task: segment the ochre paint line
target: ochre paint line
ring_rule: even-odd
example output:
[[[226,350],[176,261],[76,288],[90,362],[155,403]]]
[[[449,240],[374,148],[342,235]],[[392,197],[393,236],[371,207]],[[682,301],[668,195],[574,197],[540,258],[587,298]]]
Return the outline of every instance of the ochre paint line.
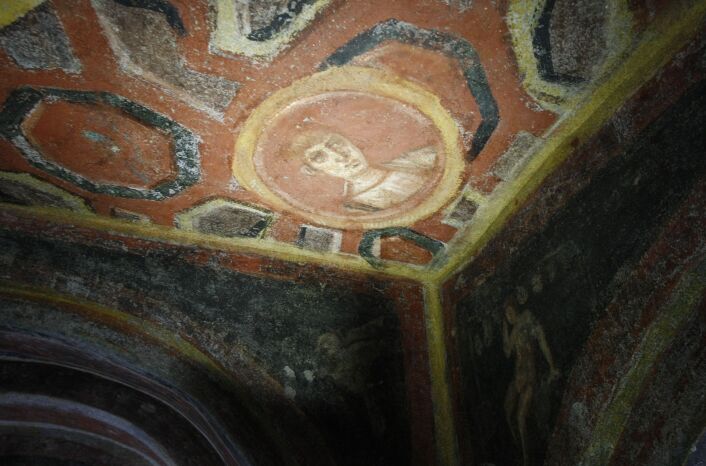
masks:
[[[513,48],[520,72],[523,77],[523,85],[529,94],[542,103],[542,106],[556,112],[562,112],[575,106],[577,99],[571,96],[576,93],[574,86],[546,81],[540,75],[533,43],[535,29],[547,2],[546,0],[511,0],[507,16],[508,27],[511,33]],[[606,6],[608,18],[606,22],[606,42],[609,48],[608,57],[594,74],[599,77],[604,76],[617,65],[618,61],[623,58],[633,36],[633,18],[625,0],[610,0]]]
[[[90,317],[105,323],[127,328],[135,334],[142,334],[156,341],[165,347],[225,377],[230,378],[224,369],[201,351],[173,333],[163,330],[158,326],[127,313],[105,307],[93,302],[58,293],[54,291],[0,280],[0,294],[7,297],[24,299],[35,302],[43,302],[61,306],[65,306],[77,313]]]
[[[106,307],[94,302],[59,293],[51,289],[37,287],[5,280],[0,280],[0,296],[22,299],[34,302],[53,304],[60,307],[67,312],[81,315],[96,322],[100,322],[117,329],[122,332],[126,330],[130,333],[143,336],[155,342],[162,347],[220,376],[237,387],[239,383],[229,371],[205,352],[183,339],[173,332],[164,330],[159,326],[143,319],[122,311]],[[259,371],[263,384],[276,391],[283,391],[282,385],[270,375],[264,371]],[[250,360],[247,364],[251,367],[256,367]],[[250,355],[245,355],[246,359],[251,360]]]
[[[238,3],[228,0],[216,0],[216,29],[213,34],[212,39],[213,46],[230,53],[268,60],[272,58],[309,25],[317,15],[321,12],[330,4],[332,0],[319,0],[309,5],[286,26],[286,30],[276,34],[273,38],[262,42],[247,39],[245,31],[238,30],[238,25],[242,22],[237,19],[236,7]]]
[[[487,202],[488,196],[474,189],[468,189],[463,193],[463,197],[479,205],[485,204]]]
[[[43,3],[46,0],[0,0],[0,28],[7,26],[23,16],[37,6]]]
[[[611,458],[623,431],[633,407],[641,392],[648,375],[656,362],[678,335],[679,330],[698,309],[697,305],[701,300],[706,289],[706,260],[695,269],[682,278],[672,294],[672,300],[660,310],[658,319],[650,326],[633,357],[634,364],[620,381],[610,403],[600,415],[594,429],[591,442],[583,455],[580,465],[609,464]]]
[[[442,305],[439,292],[440,285],[466,263],[495,235],[507,220],[539,185],[574,150],[574,141],[584,141],[602,127],[625,100],[657,73],[668,61],[698,30],[706,13],[706,2],[699,2],[677,21],[665,18],[645,32],[643,41],[615,74],[591,94],[581,107],[558,123],[556,130],[538,154],[530,160],[527,167],[514,181],[499,189],[477,213],[478,218],[471,229],[454,245],[457,253],[437,271],[426,271],[393,263],[382,270],[375,269],[360,258],[328,253],[314,253],[283,243],[243,238],[226,239],[187,232],[163,226],[133,224],[109,218],[69,213],[60,209],[24,207],[4,204],[0,208],[18,215],[34,215],[48,221],[104,230],[137,237],[182,245],[198,245],[203,247],[240,253],[252,253],[289,261],[331,265],[356,272],[412,279],[425,284],[425,305],[435,427],[440,463],[444,466],[456,466],[459,461],[450,389]],[[151,324],[110,309],[93,307],[93,311],[134,326],[186,355],[211,367],[222,369],[196,348]],[[9,289],[2,285],[0,292],[52,300],[53,295],[37,291]],[[0,15],[0,26],[5,25],[13,13],[4,8]],[[4,1],[2,5],[18,3],[28,5],[35,2]],[[61,297],[58,302],[75,303],[73,299]]]
[[[311,263],[326,266],[334,266],[347,271],[397,278],[404,278],[421,282],[429,274],[420,267],[414,268],[399,264],[386,264],[382,269],[375,268],[359,256],[310,251],[285,243],[268,240],[248,238],[228,238],[205,234],[159,225],[127,222],[103,216],[79,214],[62,209],[46,207],[31,207],[0,203],[0,211],[5,211],[17,216],[37,218],[55,223],[99,230],[143,240],[150,240],[185,246],[196,246],[221,251],[243,254],[255,254],[265,258],[273,258],[298,263]]]
[[[459,466],[458,440],[456,432],[450,384],[450,377],[445,340],[446,336],[441,298],[438,287],[433,284],[426,284],[424,288],[425,312],[429,358],[432,399],[434,415],[434,424],[439,466]]]
[[[686,44],[702,27],[706,11],[706,2],[700,2],[681,15],[681,22],[669,17],[662,18],[654,26],[644,33],[642,42],[624,63],[620,69],[595,91],[586,96],[587,100],[575,113],[568,115],[558,123],[553,134],[547,138],[547,142],[531,160],[515,180],[505,185],[501,185],[476,212],[476,219],[465,234],[456,235],[460,239],[449,244],[451,255],[430,278],[440,286],[454,273],[467,264],[472,258],[503,226],[510,217],[539,186],[543,180],[559,166],[575,149],[575,144],[584,142],[599,130],[625,101],[644,85],[668,63],[672,56]]]
[[[82,198],[69,193],[62,189],[54,185],[39,179],[27,173],[23,173],[0,171],[0,183],[4,180],[11,183],[16,183],[22,186],[38,191],[43,194],[47,194],[51,196],[57,197],[65,202],[66,206],[71,210],[77,212],[92,214],[91,210]]]
[[[508,219],[549,174],[573,151],[575,142],[584,141],[598,130],[624,101],[651,78],[698,30],[706,13],[706,2],[699,2],[677,18],[667,17],[660,20],[644,33],[641,45],[636,48],[620,69],[593,93],[587,90],[585,103],[574,113],[565,116],[555,127],[554,134],[548,137],[546,145],[529,161],[525,170],[513,181],[497,189],[480,208],[469,230],[458,234],[458,239],[450,244],[451,256],[441,263],[435,262],[436,270],[397,263],[386,264],[383,269],[374,268],[360,257],[348,256],[338,253],[308,251],[289,244],[272,241],[241,238],[222,238],[155,225],[138,225],[103,217],[72,214],[56,209],[0,204],[0,208],[18,213],[31,214],[44,219],[60,223],[70,222],[77,225],[178,244],[196,245],[221,250],[252,253],[289,261],[330,265],[356,272],[411,279],[423,283],[431,280],[440,284],[464,265],[495,235]]]
[[[450,114],[442,105],[439,98],[422,87],[389,72],[370,68],[347,65],[339,68],[335,67],[299,80],[271,95],[252,112],[244,124],[236,141],[232,171],[239,184],[256,193],[278,209],[293,212],[318,224],[341,229],[377,229],[389,227],[404,227],[435,213],[457,194],[465,164],[457,126]],[[267,124],[283,109],[295,102],[324,93],[340,91],[362,92],[394,99],[417,109],[431,121],[439,132],[445,147],[445,164],[441,180],[431,193],[418,205],[399,215],[380,218],[373,214],[348,218],[340,218],[298,208],[291,205],[277,194],[263,181],[256,168],[255,157],[258,141]]]
[[[559,84],[544,81],[539,75],[537,61],[534,54],[533,37],[538,18],[547,0],[512,0],[509,5],[507,17],[507,22],[511,35],[513,49],[521,76],[523,76],[523,84],[528,93],[541,102],[543,106],[558,112],[563,110],[564,105],[560,104],[567,98],[567,87]]]

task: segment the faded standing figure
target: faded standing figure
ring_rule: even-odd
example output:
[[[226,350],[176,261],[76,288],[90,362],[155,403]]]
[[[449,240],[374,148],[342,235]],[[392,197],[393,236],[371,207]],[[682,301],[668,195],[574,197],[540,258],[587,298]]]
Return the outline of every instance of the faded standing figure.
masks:
[[[423,188],[436,161],[436,149],[430,146],[408,152],[377,167],[370,166],[363,152],[350,141],[337,133],[313,131],[299,135],[293,142],[291,148],[293,155],[303,158],[302,171],[309,175],[323,174],[344,179],[345,208],[350,210],[367,211],[371,212],[386,209],[401,204]]]
[[[549,382],[559,378],[559,373],[556,368],[543,330],[530,311],[526,309],[519,314],[515,299],[509,299],[505,306],[505,319],[503,319],[503,347],[506,358],[515,355],[515,367],[514,378],[508,387],[505,399],[505,407],[506,419],[516,443],[518,434],[523,456],[523,462],[524,466],[530,465],[527,429],[527,420],[538,378],[537,367],[536,346],[540,349],[549,367]],[[510,331],[508,325],[513,326]]]

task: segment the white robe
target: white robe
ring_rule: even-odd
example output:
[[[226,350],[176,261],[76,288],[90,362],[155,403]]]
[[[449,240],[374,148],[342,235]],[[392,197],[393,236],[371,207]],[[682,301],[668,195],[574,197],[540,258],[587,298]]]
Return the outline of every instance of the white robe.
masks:
[[[352,210],[375,211],[386,209],[402,203],[419,191],[423,186],[427,178],[426,172],[433,168],[436,160],[435,148],[430,146],[412,151],[384,164],[386,174],[378,183],[350,196],[346,202],[345,207]]]

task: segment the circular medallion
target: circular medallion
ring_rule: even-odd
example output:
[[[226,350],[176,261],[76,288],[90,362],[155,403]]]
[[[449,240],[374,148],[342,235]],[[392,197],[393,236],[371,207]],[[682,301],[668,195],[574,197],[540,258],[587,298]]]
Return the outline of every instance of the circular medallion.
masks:
[[[237,140],[233,171],[240,184],[256,192],[274,207],[287,210],[318,224],[345,229],[376,228],[407,225],[440,209],[458,189],[463,169],[463,159],[456,125],[434,95],[418,86],[386,72],[369,68],[343,67],[316,74],[272,95],[251,114]]]

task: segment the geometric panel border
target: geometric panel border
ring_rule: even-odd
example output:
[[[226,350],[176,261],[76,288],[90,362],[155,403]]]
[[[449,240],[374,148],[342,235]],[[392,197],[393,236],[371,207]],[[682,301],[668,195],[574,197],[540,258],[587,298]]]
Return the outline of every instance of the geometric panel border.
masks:
[[[11,141],[31,164],[48,173],[86,190],[92,192],[127,198],[161,200],[172,196],[197,182],[200,177],[200,156],[198,147],[199,139],[192,132],[168,118],[123,97],[107,92],[80,91],[49,88],[21,88],[12,92],[6,101],[0,116],[0,135]],[[118,185],[99,183],[88,179],[56,163],[46,159],[38,149],[32,145],[23,132],[22,123],[38,104],[45,100],[52,101],[58,100],[87,105],[104,104],[118,109],[139,122],[162,131],[171,137],[173,144],[172,155],[177,169],[175,177],[149,189],[144,189]]]
[[[273,213],[269,211],[254,206],[233,201],[229,199],[216,198],[181,212],[175,216],[175,225],[181,229],[225,237],[261,238],[273,219]]]
[[[52,207],[68,209],[79,213],[88,214],[92,214],[92,211],[83,199],[60,188],[37,178],[27,173],[20,173],[0,171],[0,195],[9,196],[16,199],[17,203],[41,207]],[[13,193],[13,186],[15,189]]]

